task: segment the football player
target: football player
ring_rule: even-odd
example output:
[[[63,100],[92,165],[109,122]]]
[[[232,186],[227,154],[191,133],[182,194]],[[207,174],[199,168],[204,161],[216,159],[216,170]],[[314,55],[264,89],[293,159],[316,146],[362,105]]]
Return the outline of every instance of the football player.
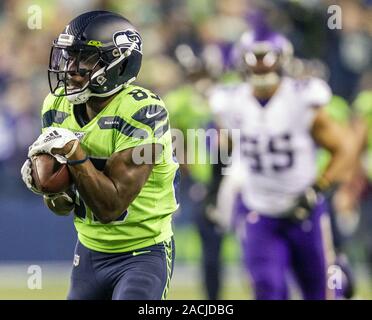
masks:
[[[29,157],[41,153],[53,154],[60,162],[67,163],[75,185],[75,191],[54,195],[43,195],[48,207],[58,213],[74,210],[74,221],[78,236],[68,299],[162,299],[166,298],[173,269],[174,247],[171,224],[172,214],[178,207],[176,193],[179,175],[177,162],[173,158],[168,113],[160,97],[148,90],[132,84],[140,70],[143,44],[140,35],[129,21],[120,15],[105,11],[91,11],[78,16],[69,23],[52,45],[48,72],[51,93],[46,97],[41,111],[43,132],[29,149]],[[26,160],[22,170],[23,180],[31,190],[36,191],[32,181],[30,160]]]
[[[331,97],[331,91],[325,82],[317,78],[298,80],[285,76],[283,70],[293,53],[292,44],[283,36],[277,33],[253,31],[244,34],[237,45],[235,52],[235,56],[247,80],[241,84],[230,86],[221,86],[211,95],[211,104],[222,128],[239,129],[240,134],[233,136],[232,174],[239,175],[236,180],[242,191],[240,200],[238,204],[239,214],[234,220],[241,242],[245,266],[251,277],[256,299],[289,299],[288,275],[291,270],[298,283],[304,299],[325,299],[334,297],[334,285],[327,286],[328,267],[335,263],[327,204],[324,193],[339,182],[344,180],[353,160],[352,143],[351,138],[344,129],[331,119],[323,109]],[[330,151],[331,159],[323,174],[317,180],[316,159],[316,144]]]
[[[372,270],[372,240],[370,231],[372,224],[371,213],[372,203],[371,199],[372,185],[372,88],[368,85],[358,94],[353,104],[355,115],[353,123],[353,127],[358,137],[358,143],[360,148],[361,160],[357,165],[357,171],[354,177],[354,182],[350,187],[349,194],[352,196],[355,191],[355,186],[362,183],[363,187],[363,192],[360,198],[360,207],[361,215],[360,226],[357,235],[357,239],[361,241],[370,273]]]

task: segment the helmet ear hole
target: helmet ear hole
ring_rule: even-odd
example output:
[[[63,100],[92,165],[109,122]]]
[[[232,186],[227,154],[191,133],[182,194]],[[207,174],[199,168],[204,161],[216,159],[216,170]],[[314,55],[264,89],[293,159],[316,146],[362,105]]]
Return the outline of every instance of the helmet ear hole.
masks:
[[[119,49],[115,48],[112,52],[113,57],[115,57],[116,58],[120,56],[120,54],[121,54]]]
[[[135,80],[141,68],[142,54],[142,39],[135,27],[125,18],[118,14],[107,11],[96,10],[83,13],[69,22],[60,35],[53,42],[49,60],[48,79],[51,92],[56,96],[64,96],[81,94],[88,90],[95,96],[107,97],[117,93],[119,89]],[[72,71],[81,72],[81,76],[89,74],[89,79],[80,91],[70,89],[68,76]]]

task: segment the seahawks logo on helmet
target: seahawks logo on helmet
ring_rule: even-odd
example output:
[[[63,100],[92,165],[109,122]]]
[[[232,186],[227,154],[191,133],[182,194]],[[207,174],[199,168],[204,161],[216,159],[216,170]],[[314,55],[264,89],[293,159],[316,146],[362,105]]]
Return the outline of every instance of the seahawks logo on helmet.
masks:
[[[136,30],[127,29],[127,30],[116,32],[113,36],[113,41],[116,46],[120,48],[128,48],[135,44],[134,49],[135,50],[141,53],[142,53],[142,40],[138,32],[134,31]]]

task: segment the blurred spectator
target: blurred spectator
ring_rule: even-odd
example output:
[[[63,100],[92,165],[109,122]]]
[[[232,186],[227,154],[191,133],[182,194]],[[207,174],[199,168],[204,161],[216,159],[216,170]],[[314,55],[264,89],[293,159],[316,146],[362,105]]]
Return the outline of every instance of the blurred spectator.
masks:
[[[336,94],[350,102],[358,95],[359,91],[372,89],[372,80],[368,70],[372,69],[371,55],[372,51],[372,1],[368,0],[226,0],[155,0],[143,2],[132,0],[123,1],[111,0],[54,1],[44,0],[2,0],[0,4],[0,41],[2,45],[0,52],[0,170],[6,173],[1,184],[2,192],[9,191],[12,186],[23,192],[27,192],[22,184],[19,171],[27,152],[27,147],[38,135],[40,128],[39,114],[42,100],[48,92],[47,71],[51,41],[62,31],[65,22],[81,12],[96,9],[103,9],[116,11],[130,18],[140,31],[144,41],[144,65],[138,79],[139,83],[149,87],[162,96],[180,87],[185,83],[185,76],[176,61],[175,50],[182,43],[197,51],[207,47],[206,54],[211,57],[217,57],[210,68],[218,73],[222,71],[218,61],[223,58],[228,66],[227,58],[231,43],[237,40],[243,31],[256,26],[266,20],[274,29],[285,33],[294,43],[296,55],[312,60],[308,65],[297,64],[296,68],[319,69],[313,67],[323,63],[327,64],[322,71]],[[342,30],[327,29],[327,7],[332,4],[340,5],[342,9]],[[28,29],[28,21],[31,16],[29,8],[36,5],[42,9],[42,29]]]

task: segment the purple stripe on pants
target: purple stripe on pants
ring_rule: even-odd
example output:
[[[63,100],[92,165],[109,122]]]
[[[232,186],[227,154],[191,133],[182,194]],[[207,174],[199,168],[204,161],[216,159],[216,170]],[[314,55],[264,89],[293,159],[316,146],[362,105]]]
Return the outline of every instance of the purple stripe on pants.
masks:
[[[276,218],[260,215],[246,208],[238,199],[236,224],[241,242],[245,268],[250,273],[256,299],[271,300],[277,300],[288,299],[288,291],[287,276],[289,272],[293,273],[303,294],[304,299],[322,300],[326,298],[326,261],[323,243],[320,219],[322,215],[328,214],[325,201],[319,202],[307,220],[296,222],[287,218]]]

